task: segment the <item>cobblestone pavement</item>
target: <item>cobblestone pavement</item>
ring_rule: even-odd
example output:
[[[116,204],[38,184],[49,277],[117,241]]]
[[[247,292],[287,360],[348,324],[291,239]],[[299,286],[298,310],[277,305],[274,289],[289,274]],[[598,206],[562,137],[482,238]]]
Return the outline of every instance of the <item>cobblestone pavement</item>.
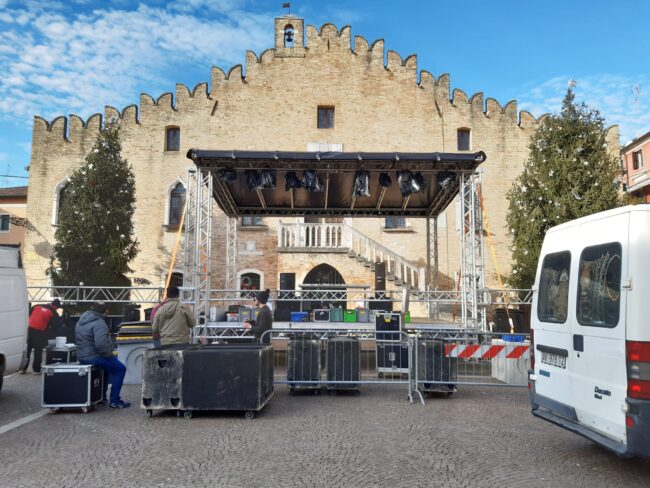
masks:
[[[0,487],[212,487],[348,486],[433,487],[647,487],[650,479],[650,460],[622,460],[586,440],[531,416],[525,389],[463,387],[454,398],[429,398],[426,405],[408,404],[403,386],[365,386],[360,396],[290,396],[284,386],[278,387],[270,405],[253,420],[245,420],[240,414],[197,414],[191,421],[168,413],[149,418],[138,407],[123,411],[103,409],[87,414],[75,412],[50,414],[0,435]],[[5,389],[0,395],[0,426],[40,410],[40,377],[15,375],[6,379]],[[139,386],[124,386],[125,399],[138,403]]]

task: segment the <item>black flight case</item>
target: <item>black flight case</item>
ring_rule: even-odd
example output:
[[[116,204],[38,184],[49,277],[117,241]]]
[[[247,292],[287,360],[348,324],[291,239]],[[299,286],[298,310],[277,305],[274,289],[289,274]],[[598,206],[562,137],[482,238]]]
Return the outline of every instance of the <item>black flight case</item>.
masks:
[[[287,377],[290,393],[292,394],[297,390],[313,390],[316,395],[320,394],[321,368],[321,342],[316,335],[307,333],[292,334],[288,342],[287,359]]]
[[[417,372],[418,384],[416,385],[419,390],[426,393],[431,393],[435,392],[446,393],[450,396],[457,391],[456,384],[458,376],[457,370],[458,358],[454,357],[446,357],[445,351],[445,347],[449,342],[442,340],[422,340],[417,342]]]
[[[269,402],[273,395],[273,355],[271,346],[259,344],[211,344],[209,345],[170,345],[148,350],[144,352],[142,387],[142,406],[151,417],[154,410],[176,410],[178,415],[183,411],[186,418],[191,418],[194,410],[217,411],[244,411],[246,418],[251,418]]]
[[[361,359],[360,343],[357,337],[340,336],[327,340],[327,378],[328,382],[327,387],[329,394],[335,394],[339,390],[351,390],[359,392],[360,385]]]
[[[42,406],[56,412],[59,408],[81,408],[85,414],[94,408],[103,398],[103,372],[98,366],[75,364],[65,364],[61,363],[42,366],[43,387]]]

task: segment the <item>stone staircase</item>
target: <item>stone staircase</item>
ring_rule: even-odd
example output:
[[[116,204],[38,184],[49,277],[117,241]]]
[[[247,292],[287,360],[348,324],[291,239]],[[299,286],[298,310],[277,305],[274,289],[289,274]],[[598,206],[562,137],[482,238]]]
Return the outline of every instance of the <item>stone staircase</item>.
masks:
[[[375,263],[383,261],[386,265],[386,280],[397,288],[405,287],[415,290],[425,290],[425,267],[420,267],[349,225],[344,223],[281,223],[278,230],[278,248],[288,251],[303,252],[346,252],[347,256],[375,272]]]

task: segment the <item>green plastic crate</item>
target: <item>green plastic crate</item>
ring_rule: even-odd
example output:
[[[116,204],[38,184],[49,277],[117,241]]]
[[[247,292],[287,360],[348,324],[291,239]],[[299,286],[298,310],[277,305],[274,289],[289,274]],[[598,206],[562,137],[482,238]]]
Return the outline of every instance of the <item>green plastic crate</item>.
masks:
[[[330,309],[330,322],[343,322],[343,309],[341,308],[332,308],[334,309]]]
[[[344,310],[343,322],[348,323],[356,323],[357,321],[357,315],[356,310]]]
[[[411,322],[411,316],[410,311],[407,311],[404,315],[404,320],[405,324],[410,324]]]

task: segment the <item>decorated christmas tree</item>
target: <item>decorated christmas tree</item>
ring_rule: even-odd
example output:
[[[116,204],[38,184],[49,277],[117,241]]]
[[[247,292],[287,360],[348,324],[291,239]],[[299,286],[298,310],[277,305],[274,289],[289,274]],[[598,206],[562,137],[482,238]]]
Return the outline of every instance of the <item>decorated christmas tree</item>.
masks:
[[[563,102],[561,113],[544,118],[531,140],[529,147],[530,154],[521,174],[514,182],[508,194],[509,206],[507,220],[512,240],[513,263],[509,283],[514,288],[531,288],[534,282],[538,258],[545,233],[549,228],[574,219],[619,206],[620,202],[617,177],[620,173],[619,159],[608,150],[604,120],[597,110],[574,102],[574,94],[570,85]]]
[[[135,207],[135,181],[131,166],[122,158],[118,126],[109,123],[106,128],[100,131],[93,147],[82,166],[71,175],[69,184],[65,187],[64,194],[59,211],[52,264],[49,270],[56,285],[77,285],[81,282],[87,285],[128,285],[129,262],[138,254],[138,244],[133,234],[133,215]]]

